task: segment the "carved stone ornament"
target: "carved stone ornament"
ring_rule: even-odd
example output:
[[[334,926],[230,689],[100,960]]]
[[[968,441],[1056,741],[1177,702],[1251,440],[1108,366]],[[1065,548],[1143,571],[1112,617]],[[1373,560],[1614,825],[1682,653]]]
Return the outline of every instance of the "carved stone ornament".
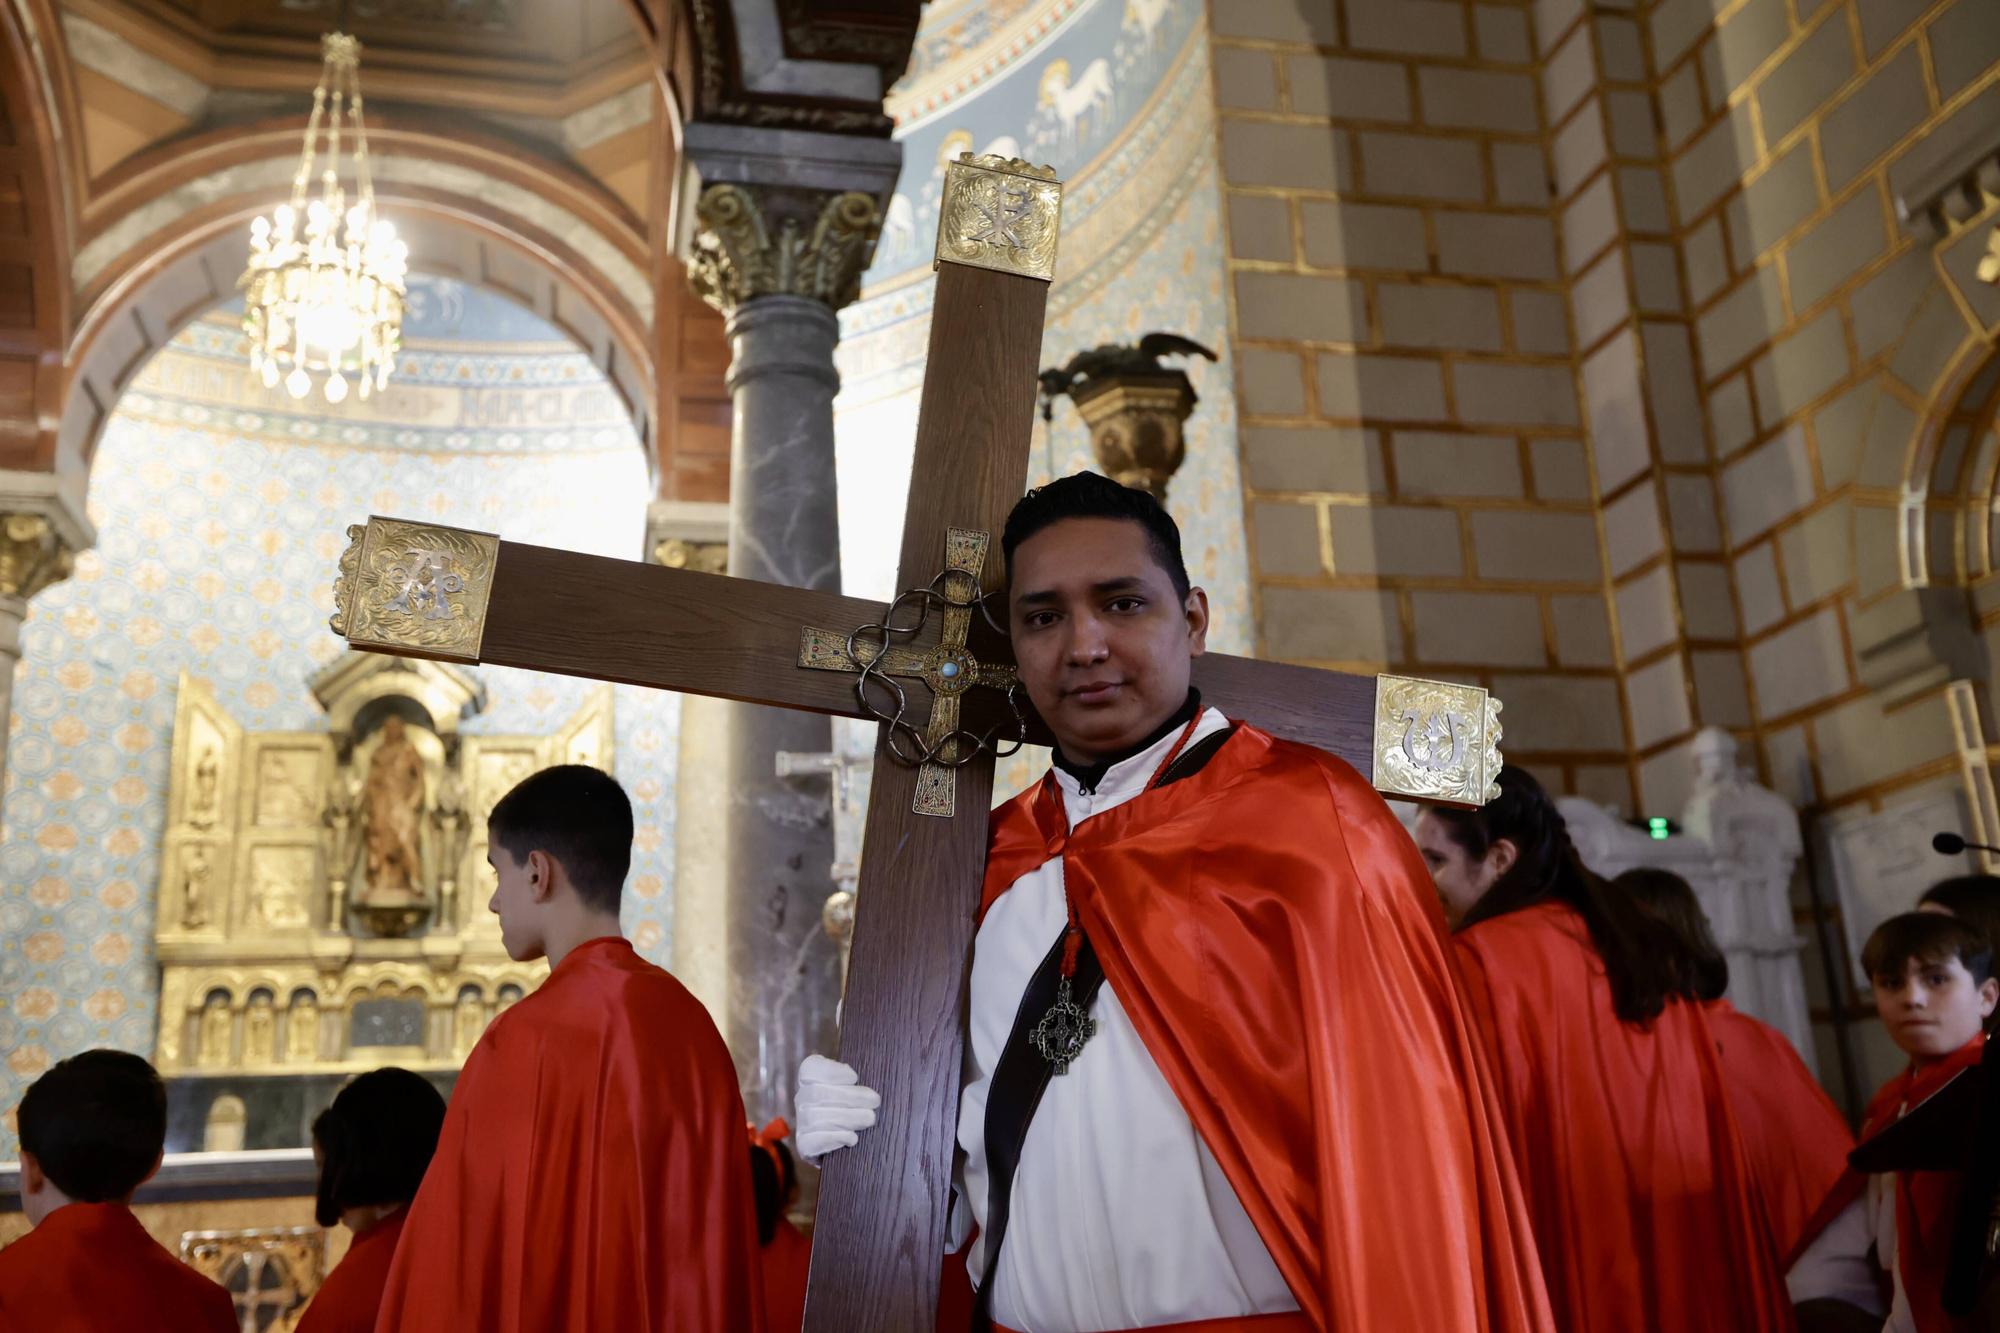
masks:
[[[329,626],[354,645],[477,664],[498,551],[497,535],[372,516],[366,525],[348,528],[350,544],[341,558],[335,586],[336,609]]]
[[[75,553],[63,540],[51,520],[43,514],[14,512],[0,514],[0,595],[29,599],[53,584],[67,578],[72,571]]]
[[[883,218],[875,197],[855,190],[829,195],[824,192],[718,183],[704,189],[695,207],[699,228],[689,262],[689,283],[697,295],[725,314],[751,298],[773,295],[792,295],[820,301],[837,311],[859,295],[860,278],[871,257]]]
[[[1185,459],[1184,426],[1198,399],[1185,373],[1168,371],[1152,375],[1114,378],[1075,398],[1077,410],[1090,429],[1092,450],[1100,471],[1124,485],[1144,490],[1164,502],[1169,481]]]
[[[1052,167],[1036,167],[1023,160],[967,153],[947,164],[941,202],[935,264],[949,262],[996,270],[1049,281],[1054,276],[1060,223],[1062,187]]]
[[[671,536],[658,542],[653,549],[654,562],[664,567],[719,574],[727,571],[728,547],[726,542],[697,542]]]
[[[1988,234],[1987,251],[1980,259],[1977,268],[1977,275],[1980,281],[1995,285],[2000,285],[2000,222],[1996,222]]]
[[[1497,797],[1501,754],[1500,702],[1479,687],[1383,674],[1377,678],[1373,785],[1386,795],[1410,797],[1459,805],[1481,805]]]

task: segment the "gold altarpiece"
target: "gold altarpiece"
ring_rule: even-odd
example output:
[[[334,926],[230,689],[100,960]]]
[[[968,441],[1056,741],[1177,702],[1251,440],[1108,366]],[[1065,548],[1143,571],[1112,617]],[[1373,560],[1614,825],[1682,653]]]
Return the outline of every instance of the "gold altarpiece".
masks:
[[[485,819],[498,798],[528,774],[558,762],[610,767],[613,757],[613,691],[605,685],[552,735],[466,735],[460,725],[485,707],[485,690],[471,671],[445,664],[349,651],[310,680],[311,693],[327,714],[324,730],[257,732],[242,728],[201,681],[182,675],[179,685],[156,933],[162,976],[156,1063],[170,1081],[217,1076],[216,1092],[243,1076],[338,1075],[393,1063],[422,1071],[455,1071],[492,1016],[538,984],[547,966],[510,961],[487,903],[494,884],[485,856]],[[205,1110],[203,1142],[172,1144],[185,1149],[281,1146],[260,1133],[245,1144],[243,1103],[221,1094]]]

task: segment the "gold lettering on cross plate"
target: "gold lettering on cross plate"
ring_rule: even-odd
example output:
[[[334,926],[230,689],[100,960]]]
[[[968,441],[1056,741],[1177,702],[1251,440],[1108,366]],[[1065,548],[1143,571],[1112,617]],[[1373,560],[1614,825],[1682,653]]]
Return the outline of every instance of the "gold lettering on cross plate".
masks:
[[[1377,678],[1373,785],[1386,794],[1469,805],[1482,804],[1498,795],[1497,778],[1501,765],[1499,703],[1481,687],[1386,675]]]

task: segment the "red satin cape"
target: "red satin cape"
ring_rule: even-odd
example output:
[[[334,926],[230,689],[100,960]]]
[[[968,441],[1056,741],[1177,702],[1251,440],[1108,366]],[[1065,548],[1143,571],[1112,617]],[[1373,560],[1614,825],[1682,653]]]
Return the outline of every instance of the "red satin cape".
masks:
[[[230,1296],[222,1287],[186,1266],[150,1236],[128,1207],[114,1203],[71,1203],[55,1210],[38,1226],[0,1251],[0,1332],[15,1333],[236,1333],[238,1322]]]
[[[811,1253],[811,1240],[781,1216],[774,1231],[771,1243],[759,1248],[767,1326],[771,1333],[796,1333],[802,1326]]]
[[[1957,1172],[1898,1172],[1895,1198],[1897,1269],[1919,1333],[1970,1333],[1973,1321],[1946,1313],[1941,1304],[1962,1175]],[[1864,1142],[1896,1122],[1907,1110],[1925,1101],[1960,1072],[1978,1065],[1983,1058],[1986,1039],[1983,1033],[1945,1058],[1922,1066],[1912,1064],[1877,1090],[1865,1111],[1860,1139]],[[1866,1189],[1868,1176],[1849,1168],[1837,1179],[1808,1225],[1792,1258]]]
[[[1843,1117],[1783,1034],[1721,1000],[1707,1005],[1709,1023],[1718,1043],[1721,1066],[1735,1119],[1743,1140],[1751,1180],[1763,1210],[1771,1253],[1781,1262],[1808,1239],[1806,1228],[1818,1205],[1844,1173],[1855,1140]]]
[[[1241,725],[1200,772],[1084,821],[1072,837],[1054,781],[1045,781],[994,811],[981,911],[1020,877],[1058,854],[1076,913],[1135,1028],[1238,1195],[1312,1327],[1323,1330],[1531,1330],[1551,1327],[1523,1201],[1508,1158],[1487,1073],[1455,980],[1435,892],[1413,844],[1380,797],[1342,760]]]
[[[765,1325],[742,1104],[730,1055],[704,1008],[671,975],[639,958],[625,939],[590,940],[567,954],[541,987],[494,1020],[466,1062],[449,1105],[437,1150],[404,1228],[384,1295],[377,1333],[543,1333],[556,1329],[659,1333],[723,1330],[762,1333]]]
[[[392,1260],[408,1214],[408,1208],[401,1208],[354,1235],[346,1253],[314,1294],[293,1333],[371,1333],[375,1326]]]
[[[1655,1333],[1757,1333],[1794,1327],[1789,1298],[1730,1102],[1715,1034],[1701,1005],[1676,1000],[1644,1027],[1618,1020],[1607,977],[1580,916],[1565,905],[1546,903],[1475,924],[1456,937],[1470,996],[1489,1041],[1558,1327],[1578,1333],[1643,1326]]]

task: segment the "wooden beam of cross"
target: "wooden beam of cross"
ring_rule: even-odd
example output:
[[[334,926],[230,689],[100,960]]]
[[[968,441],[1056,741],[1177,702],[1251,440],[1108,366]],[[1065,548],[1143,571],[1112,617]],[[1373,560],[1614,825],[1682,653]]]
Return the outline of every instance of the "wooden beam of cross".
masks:
[[[900,557],[903,614],[855,598],[504,542],[491,535],[381,518],[349,530],[332,627],[360,648],[561,673],[852,717],[882,717],[884,682],[895,683],[899,707],[877,736],[840,1053],[883,1098],[879,1127],[829,1161],[822,1181],[805,1327],[812,1333],[927,1333],[932,1327],[944,1240],[961,1068],[963,983],[984,859],[993,762],[981,739],[1018,730],[1008,698],[1023,711],[1026,739],[1046,744],[1050,736],[1015,690],[1005,692],[1011,660],[1003,640],[972,613],[1004,583],[996,561],[973,557],[967,533],[989,542],[1024,489],[1048,280],[1053,273],[1060,190],[1051,173],[1020,162],[967,156],[948,166],[941,211],[933,321]],[[1466,804],[1482,802],[1499,768],[1497,703],[1478,687],[1340,673],[1210,654],[1195,661],[1194,682],[1210,705],[1281,736],[1331,750],[1391,794]],[[914,687],[932,699],[921,725],[907,716]],[[939,783],[947,785],[955,816],[913,813],[940,805]],[[912,624],[918,604],[942,613]]]

